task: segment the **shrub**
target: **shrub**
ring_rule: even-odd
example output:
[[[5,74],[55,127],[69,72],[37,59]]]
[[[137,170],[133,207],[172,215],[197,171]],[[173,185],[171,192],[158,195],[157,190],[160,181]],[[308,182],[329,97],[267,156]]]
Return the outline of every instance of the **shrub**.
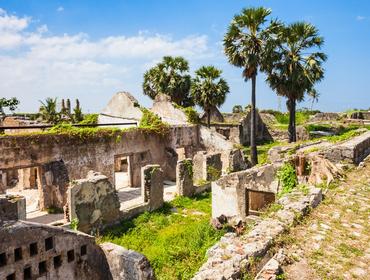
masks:
[[[200,122],[200,118],[198,112],[192,107],[185,107],[187,108],[182,108],[187,117],[187,121],[192,124],[199,124]]]
[[[98,122],[98,114],[86,114],[85,116],[84,114],[84,119],[80,122],[78,123],[81,124],[97,124]]]
[[[281,185],[281,189],[278,195],[280,197],[286,194],[291,192],[298,184],[298,180],[297,178],[296,171],[293,165],[289,163],[285,163],[279,170],[277,173],[277,177]]]

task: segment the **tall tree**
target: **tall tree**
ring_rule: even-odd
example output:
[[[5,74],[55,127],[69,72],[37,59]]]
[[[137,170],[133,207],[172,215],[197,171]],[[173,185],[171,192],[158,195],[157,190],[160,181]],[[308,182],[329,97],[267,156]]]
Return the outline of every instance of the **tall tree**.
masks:
[[[165,56],[162,61],[155,66],[144,73],[143,92],[153,99],[159,94],[165,94],[171,97],[171,100],[177,104],[185,107],[193,105],[190,96],[190,90],[191,78],[189,74],[189,69],[188,62],[182,57],[177,57]]]
[[[256,141],[256,77],[261,68],[263,68],[265,63],[266,63],[264,54],[266,46],[268,45],[272,35],[279,25],[278,21],[271,21],[269,25],[266,24],[267,18],[270,14],[272,10],[261,7],[253,8],[243,9],[241,13],[237,15],[235,15],[224,38],[223,44],[225,53],[230,63],[235,66],[243,68],[242,74],[245,81],[252,80],[251,109],[251,128],[250,135],[251,157],[251,161],[253,165],[258,164]]]
[[[315,84],[323,79],[324,75],[324,70],[322,66],[323,62],[328,58],[324,53],[319,51],[324,42],[323,37],[319,36],[318,29],[314,26],[308,23],[301,22],[297,22],[281,28],[277,42],[276,47],[272,48],[269,55],[271,63],[265,68],[268,74],[267,81],[272,89],[279,95],[287,98],[287,108],[289,112],[289,125],[288,130],[289,138],[289,142],[296,142],[296,103],[302,101],[306,94],[311,94],[316,92],[314,88]]]
[[[226,95],[229,91],[229,87],[226,81],[221,77],[222,71],[218,69],[213,66],[203,66],[195,72],[196,75],[192,82],[191,91],[192,96],[195,103],[204,109],[207,114],[207,124],[210,128],[210,122],[211,108],[221,106],[225,101]]]
[[[57,111],[57,98],[52,98],[48,97],[50,98],[46,98],[45,102],[41,101],[40,100],[41,105],[39,111],[42,119],[47,122],[49,123],[56,124],[59,122],[60,118],[60,116],[58,112]]]
[[[10,99],[4,98],[0,98],[0,114],[4,114],[4,108],[9,108],[10,111],[14,111],[17,107],[19,104],[19,100],[15,97],[11,98],[8,98]]]
[[[315,102],[317,103],[319,99],[320,95],[320,94],[316,89],[312,89],[309,93],[308,91],[308,95],[310,96],[311,100],[311,111],[313,110],[313,106]]]

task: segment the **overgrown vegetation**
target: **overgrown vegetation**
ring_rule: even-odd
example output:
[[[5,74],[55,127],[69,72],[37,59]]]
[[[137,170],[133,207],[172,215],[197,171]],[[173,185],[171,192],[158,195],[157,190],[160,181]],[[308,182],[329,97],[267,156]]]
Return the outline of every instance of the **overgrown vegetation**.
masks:
[[[289,163],[285,163],[278,171],[277,173],[277,177],[281,186],[281,188],[278,194],[278,197],[281,197],[286,194],[291,192],[298,185],[298,181],[296,173],[296,171],[293,165]]]
[[[310,116],[314,115],[320,112],[321,111],[315,110],[311,110],[304,108],[296,111],[296,125],[302,125],[308,122]],[[279,125],[281,125],[285,127],[289,124],[289,114],[288,112],[284,113],[276,110],[267,109],[269,110],[262,110],[259,112],[264,113],[268,113],[274,115]]]
[[[209,221],[211,214],[211,196],[209,192],[192,198],[178,197],[170,203],[166,203],[162,209],[151,213],[147,212],[132,220],[122,222],[120,225],[107,231],[99,240],[101,242],[109,241],[144,254],[149,260],[155,272],[157,279],[190,279],[199,268],[206,260],[206,253],[207,249],[216,243],[225,232],[215,230],[210,226]]]
[[[268,152],[272,147],[277,146],[283,144],[280,142],[276,141],[274,142],[270,142],[259,145],[257,150],[258,152],[258,165],[262,165],[268,163]],[[243,149],[244,155],[248,157],[250,154],[250,147],[246,147],[244,146],[242,147]]]
[[[139,128],[154,132],[155,133],[160,135],[164,135],[168,133],[169,129],[169,125],[168,124],[163,122],[160,117],[151,111],[145,108],[142,108],[143,115],[140,121]]]
[[[185,107],[187,108],[182,108],[187,117],[187,121],[192,124],[199,124],[200,122],[200,118],[198,112],[192,107]]]
[[[83,120],[78,123],[81,124],[91,124],[91,125],[99,123],[98,122],[98,114],[85,114]]]

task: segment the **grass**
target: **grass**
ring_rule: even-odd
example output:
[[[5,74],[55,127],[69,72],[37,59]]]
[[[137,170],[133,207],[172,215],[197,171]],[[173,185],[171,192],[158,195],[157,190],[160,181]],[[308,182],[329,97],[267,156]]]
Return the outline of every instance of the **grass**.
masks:
[[[260,145],[257,146],[258,164],[261,165],[262,165],[268,162],[268,152],[272,147],[277,146],[282,144],[282,143],[277,141],[275,142],[271,142]],[[243,146],[243,151],[246,156],[250,156],[250,147],[248,146]]]
[[[108,241],[139,252],[145,255],[149,260],[155,272],[157,279],[190,279],[206,260],[206,251],[219,240],[225,231],[217,231],[212,228],[209,223],[211,215],[211,196],[209,192],[192,198],[178,197],[170,203],[166,203],[162,209],[151,213],[147,212],[130,221],[125,221],[120,225],[107,231],[100,239],[99,242]]]

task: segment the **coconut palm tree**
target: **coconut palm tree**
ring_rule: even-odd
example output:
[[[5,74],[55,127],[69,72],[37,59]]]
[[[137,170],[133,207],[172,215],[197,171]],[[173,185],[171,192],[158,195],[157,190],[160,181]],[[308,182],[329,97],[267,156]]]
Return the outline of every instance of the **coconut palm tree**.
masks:
[[[59,122],[60,118],[59,114],[57,111],[57,98],[52,98],[48,97],[45,101],[46,102],[40,101],[41,105],[39,110],[41,118],[45,121],[49,123],[55,124]]]
[[[319,51],[324,42],[323,37],[320,37],[317,28],[309,23],[297,22],[281,28],[276,46],[269,55],[271,63],[265,69],[268,74],[267,81],[272,89],[279,95],[287,98],[287,106],[289,113],[289,125],[288,130],[289,138],[289,142],[296,142],[296,123],[295,119],[296,107],[296,103],[302,101],[306,94],[311,94],[316,92],[314,88],[315,84],[323,79],[324,75],[324,70],[322,67],[323,62],[328,58],[324,53]]]
[[[152,68],[145,72],[144,76],[143,89],[144,93],[154,100],[157,94],[165,94],[171,97],[172,101],[181,106],[187,107],[192,105],[190,97],[190,90],[191,78],[189,74],[189,69],[188,62],[182,57],[177,57],[165,56],[162,61]]]
[[[316,89],[312,89],[309,93],[308,91],[308,95],[310,96],[312,102],[311,103],[311,111],[313,110],[313,106],[315,102],[317,103],[319,99],[320,95],[320,94]]]
[[[210,127],[210,122],[211,108],[221,106],[225,101],[226,95],[229,91],[229,87],[226,81],[221,77],[222,71],[218,69],[213,66],[203,66],[195,72],[196,75],[192,82],[191,90],[191,94],[195,103],[201,107],[207,114],[207,126]]]
[[[271,36],[280,24],[276,21],[272,21],[269,25],[266,24],[267,18],[270,14],[272,10],[261,7],[253,8],[243,9],[241,13],[235,16],[232,21],[224,38],[223,44],[225,53],[230,63],[235,66],[243,68],[242,74],[245,81],[251,80],[252,91],[251,98],[251,130],[250,135],[251,157],[251,161],[253,165],[258,163],[257,157],[256,136],[256,77],[261,68],[266,63],[264,53],[269,41],[273,37]]]

